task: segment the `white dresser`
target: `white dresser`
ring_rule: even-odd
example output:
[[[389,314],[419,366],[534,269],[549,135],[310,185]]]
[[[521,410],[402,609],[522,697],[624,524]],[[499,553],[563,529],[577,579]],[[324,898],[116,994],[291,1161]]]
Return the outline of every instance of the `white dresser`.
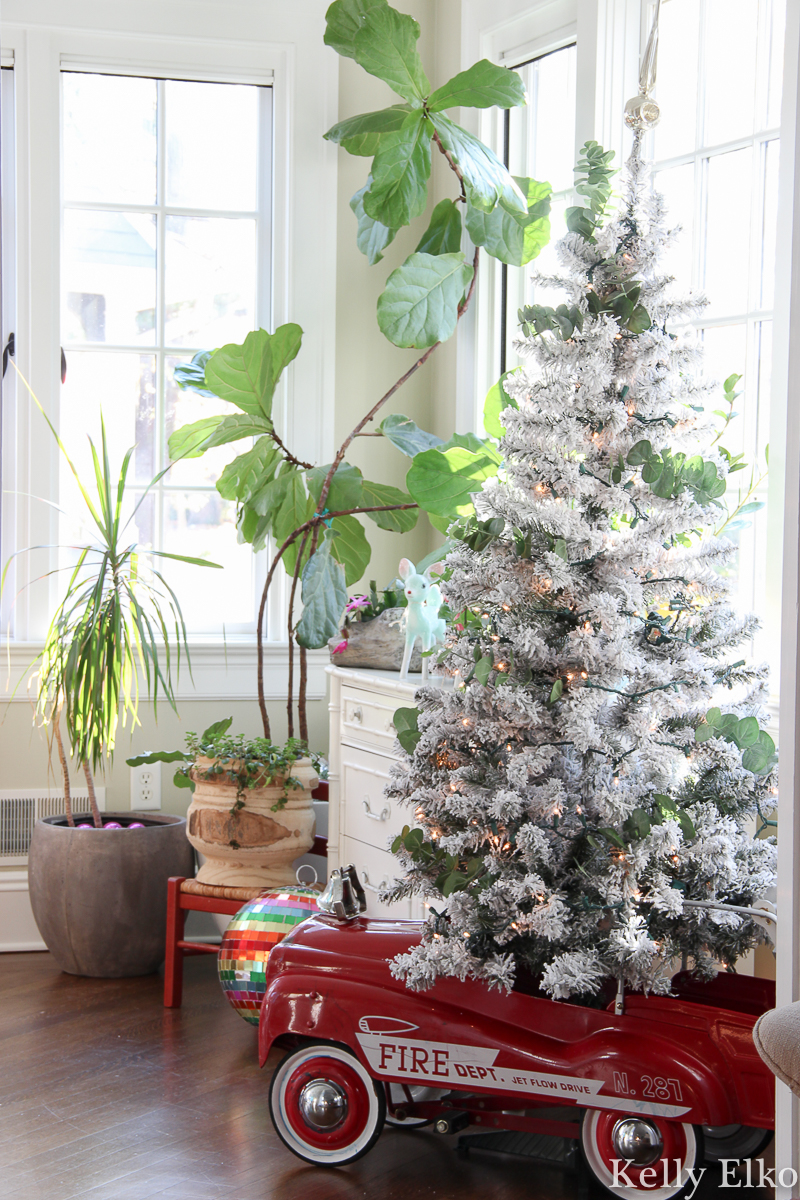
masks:
[[[405,825],[414,825],[411,810],[384,796],[394,755],[395,732],[392,718],[397,708],[414,707],[414,694],[421,680],[420,674],[401,680],[398,672],[329,666],[327,670],[331,677],[330,716],[328,869],[353,863],[363,884],[368,902],[367,915],[419,918],[425,915],[422,901],[416,898],[389,905],[380,903],[377,893],[401,873],[400,863],[386,847]]]

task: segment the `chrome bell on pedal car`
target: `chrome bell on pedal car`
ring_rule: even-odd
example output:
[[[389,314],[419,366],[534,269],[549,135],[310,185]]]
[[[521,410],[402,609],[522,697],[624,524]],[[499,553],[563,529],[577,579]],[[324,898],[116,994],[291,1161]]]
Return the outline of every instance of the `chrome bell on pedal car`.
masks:
[[[355,868],[352,864],[344,868],[332,870],[329,882],[317,901],[318,909],[341,920],[351,920],[366,910],[366,897],[362,886],[358,878]]]

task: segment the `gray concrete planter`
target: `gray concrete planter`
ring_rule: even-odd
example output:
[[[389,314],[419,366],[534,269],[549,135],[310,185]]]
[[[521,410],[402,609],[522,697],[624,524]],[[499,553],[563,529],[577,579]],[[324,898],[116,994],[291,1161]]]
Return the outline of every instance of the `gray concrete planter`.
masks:
[[[162,814],[103,813],[104,820],[143,821],[145,829],[84,830],[68,827],[65,817],[48,817],[35,822],[29,853],[29,885],[32,910],[42,938],[62,971],[76,975],[111,978],[145,975],[157,971],[165,956],[167,879],[172,875],[194,876],[193,851],[186,838],[186,820],[181,817]],[[77,816],[75,821],[92,819]]]

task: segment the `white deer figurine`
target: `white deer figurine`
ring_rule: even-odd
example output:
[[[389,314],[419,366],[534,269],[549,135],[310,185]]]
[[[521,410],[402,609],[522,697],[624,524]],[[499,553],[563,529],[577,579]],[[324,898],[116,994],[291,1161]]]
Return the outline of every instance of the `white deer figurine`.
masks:
[[[421,641],[422,653],[445,641],[445,621],[438,616],[443,599],[439,585],[431,580],[431,566],[422,574],[418,574],[415,566],[409,559],[402,559],[399,565],[399,573],[407,600],[407,607],[402,621],[405,632],[405,647],[400,678],[407,678],[412,653],[418,637]],[[422,657],[422,680],[426,681],[428,677],[428,657]]]

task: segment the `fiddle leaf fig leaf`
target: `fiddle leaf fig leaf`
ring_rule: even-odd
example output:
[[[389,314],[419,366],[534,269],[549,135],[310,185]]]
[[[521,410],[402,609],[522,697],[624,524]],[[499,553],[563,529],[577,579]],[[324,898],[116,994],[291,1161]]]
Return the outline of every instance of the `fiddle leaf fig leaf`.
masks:
[[[401,104],[384,109],[358,115],[337,123],[323,137],[339,145],[349,153],[361,156],[371,156],[375,154],[379,146],[382,134],[398,131],[411,110],[409,105]]]
[[[333,477],[326,501],[326,508],[331,512],[351,509],[363,506],[363,478],[361,470],[344,461],[337,469]],[[306,476],[309,491],[316,501],[319,501],[323,485],[332,464],[326,464],[307,471]]]
[[[472,514],[474,507],[471,496],[480,491],[483,481],[497,474],[498,469],[497,456],[484,447],[480,452],[455,445],[444,449],[432,449],[416,455],[406,478],[406,485],[413,499],[425,510],[442,517]]]
[[[302,573],[302,601],[304,608],[296,633],[298,643],[309,650],[325,646],[330,638],[337,634],[344,609],[348,599],[343,569],[332,555],[333,530],[326,529],[315,553],[307,562]]]
[[[505,429],[500,418],[502,412],[508,408],[518,409],[518,402],[507,394],[503,385],[506,379],[516,372],[508,371],[503,374],[500,379],[488,392],[485,400],[483,420],[486,432],[492,437],[499,439],[505,435]]]
[[[271,421],[259,415],[239,414],[233,414],[229,416],[204,418],[190,425],[182,427],[169,437],[168,450],[171,459],[175,461],[181,458],[197,457],[203,454],[206,450],[248,437],[258,437],[271,432],[273,427]]]
[[[213,351],[205,350],[195,355],[190,362],[178,365],[173,372],[174,379],[180,388],[193,390],[200,395],[208,398],[215,395],[205,387],[205,367]]]
[[[433,92],[428,101],[429,111],[436,112],[449,108],[460,107],[487,108],[495,106],[504,109],[524,105],[526,101],[526,92],[521,78],[518,72],[495,64],[484,58],[456,76]]]
[[[206,366],[206,385],[219,397],[237,406],[246,413],[270,418],[273,397],[281,372],[294,358],[300,349],[302,331],[298,325],[291,323],[280,327],[272,334],[262,329],[251,331],[242,344],[229,344],[214,352]]]
[[[458,306],[473,276],[473,267],[465,262],[463,252],[437,255],[414,253],[398,268],[390,274],[384,291],[378,301],[377,311],[379,328],[392,343],[401,347],[425,348],[448,339],[454,332],[458,316]]]
[[[380,423],[379,428],[385,437],[397,448],[403,453],[412,458],[418,453],[442,444],[444,440],[421,429],[409,418],[401,414],[391,414]]]
[[[371,549],[360,521],[353,515],[334,518],[331,529],[337,534],[332,543],[332,554],[344,569],[346,586],[354,585],[364,574],[371,558]]]
[[[421,28],[413,18],[386,5],[376,5],[363,12],[360,25],[353,38],[353,57],[367,71],[385,82],[400,96],[418,106],[430,92],[430,84],[425,74],[416,46]]]
[[[225,467],[216,484],[217,491],[226,499],[243,503],[250,502],[255,493],[263,487],[266,480],[271,478],[281,459],[280,453],[268,437],[261,437],[250,450],[239,456]]]
[[[442,113],[431,113],[430,118],[442,143],[464,176],[469,203],[474,207],[490,213],[500,201],[509,212],[518,212],[523,216],[528,216],[528,204],[520,188],[504,165],[480,140],[456,124]]]
[[[395,532],[407,532],[415,526],[419,515],[419,508],[374,512],[364,514],[381,528]],[[406,493],[389,485],[379,484],[364,480],[362,486],[364,506],[413,503],[412,498]]]
[[[437,204],[432,213],[430,223],[416,248],[416,252],[437,255],[457,252],[461,249],[462,227],[461,216],[457,202],[446,199]]]
[[[467,229],[474,244],[481,246],[493,257],[509,265],[522,266],[534,259],[549,241],[550,233],[550,223],[549,219],[551,186],[546,183],[540,183],[524,177],[513,177],[528,201],[528,213],[523,217],[516,209],[510,213],[501,202],[489,213],[468,204],[466,216]]]
[[[372,164],[372,182],[363,197],[362,203],[366,214],[387,227],[397,229],[408,224],[424,211],[427,201],[427,184],[431,169],[431,128],[420,110],[414,110],[406,119],[401,129],[383,137]]]
[[[386,5],[388,0],[335,0],[328,9],[326,15],[327,23],[323,41],[342,56],[355,58],[354,40],[366,13],[372,8]]]
[[[356,217],[358,223],[356,239],[358,248],[368,259],[370,265],[374,265],[383,259],[382,252],[393,240],[399,230],[387,226],[367,215],[364,209],[363,200],[364,196],[371,186],[372,176],[370,176],[366,184],[360,190],[355,193],[350,202],[350,206]]]

